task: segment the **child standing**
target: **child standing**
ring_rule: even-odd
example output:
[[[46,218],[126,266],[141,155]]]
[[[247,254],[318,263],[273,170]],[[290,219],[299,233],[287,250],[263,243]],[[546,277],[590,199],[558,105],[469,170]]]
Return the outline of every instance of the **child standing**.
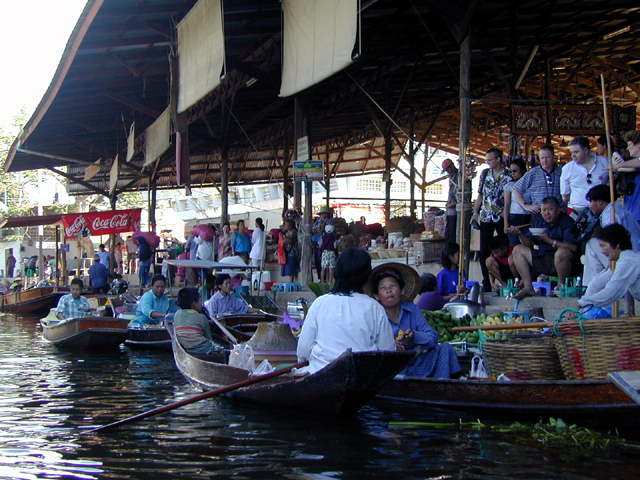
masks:
[[[336,265],[336,242],[333,234],[334,228],[332,224],[327,224],[324,228],[325,232],[320,241],[321,259],[321,283],[333,283],[333,271]]]

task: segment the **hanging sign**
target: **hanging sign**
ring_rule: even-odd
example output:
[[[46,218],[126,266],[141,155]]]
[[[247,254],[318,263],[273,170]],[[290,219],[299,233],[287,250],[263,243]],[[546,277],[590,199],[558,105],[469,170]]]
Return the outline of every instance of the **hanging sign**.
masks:
[[[123,233],[136,231],[140,229],[141,217],[141,209],[133,209],[129,210],[118,210],[102,212],[94,212],[78,214],[63,215],[62,220],[66,237],[86,237],[94,235],[99,235]]]
[[[297,146],[296,153],[296,158],[298,162],[306,161],[310,160],[309,149],[309,136],[304,136],[297,139],[296,148]]]
[[[317,161],[293,161],[293,169],[294,181],[322,181],[324,178],[324,163],[321,159]]]

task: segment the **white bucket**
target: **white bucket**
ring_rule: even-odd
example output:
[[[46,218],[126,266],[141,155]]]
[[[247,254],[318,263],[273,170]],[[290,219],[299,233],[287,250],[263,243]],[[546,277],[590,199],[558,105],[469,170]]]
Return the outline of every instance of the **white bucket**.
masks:
[[[253,271],[251,278],[251,286],[256,285],[256,282],[260,282],[260,290],[265,290],[264,282],[271,282],[271,271],[263,271],[261,272],[257,271]],[[262,274],[260,277],[260,273]]]

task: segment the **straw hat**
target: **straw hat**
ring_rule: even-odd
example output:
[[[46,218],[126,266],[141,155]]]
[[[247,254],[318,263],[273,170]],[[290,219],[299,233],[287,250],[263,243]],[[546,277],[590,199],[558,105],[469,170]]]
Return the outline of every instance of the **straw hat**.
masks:
[[[322,207],[318,210],[318,214],[326,213],[330,215],[332,214],[332,209],[328,207],[324,206],[326,207]]]
[[[407,302],[412,302],[418,293],[420,288],[421,281],[418,273],[415,269],[408,265],[394,262],[390,262],[376,266],[372,271],[369,277],[369,280],[364,288],[364,292],[369,295],[373,296],[372,286],[374,279],[384,272],[389,271],[395,272],[398,276],[404,280],[405,284],[404,290],[402,296],[402,301]]]

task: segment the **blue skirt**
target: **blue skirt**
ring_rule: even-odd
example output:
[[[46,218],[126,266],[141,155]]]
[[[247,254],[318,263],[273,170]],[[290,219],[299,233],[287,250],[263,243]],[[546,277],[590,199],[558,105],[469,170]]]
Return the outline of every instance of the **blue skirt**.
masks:
[[[300,270],[300,261],[298,257],[294,255],[287,255],[287,262],[281,266],[281,276],[295,276]]]
[[[441,378],[449,379],[453,375],[461,371],[456,352],[450,344],[442,343],[431,349],[422,352],[411,365],[405,368],[401,374],[408,376],[422,377]]]

